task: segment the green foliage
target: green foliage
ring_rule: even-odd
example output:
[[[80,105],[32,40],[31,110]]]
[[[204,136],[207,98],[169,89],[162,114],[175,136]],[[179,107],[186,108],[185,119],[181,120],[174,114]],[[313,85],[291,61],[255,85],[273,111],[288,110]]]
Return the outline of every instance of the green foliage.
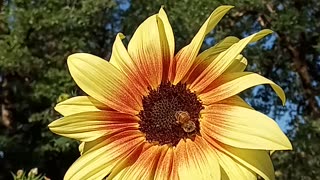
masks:
[[[294,119],[293,124],[295,133],[293,143],[294,151],[282,152],[277,152],[273,157],[275,164],[277,179],[285,180],[288,179],[299,179],[310,180],[319,179],[320,175],[320,155],[319,157],[320,148],[319,144],[320,140],[320,126],[319,121],[312,121],[312,123],[302,123]],[[291,134],[294,132],[291,130]]]
[[[45,176],[41,174],[38,174],[38,168],[35,168],[31,169],[28,173],[27,175],[26,172],[20,169],[21,170],[18,170],[16,174],[11,173],[13,174],[12,175],[14,180],[51,180]]]
[[[36,166],[47,169],[45,173],[54,174],[55,179],[62,179],[64,173],[78,155],[77,148],[78,143],[67,138],[59,137],[48,131],[47,124],[60,116],[52,108],[64,95],[72,96],[81,93],[76,87],[69,74],[66,65],[66,57],[75,52],[87,52],[104,57],[109,55],[111,44],[115,36],[114,30],[106,27],[115,24],[114,12],[117,7],[114,1],[107,0],[63,1],[58,0],[42,1],[32,1],[16,0],[14,1],[6,1],[0,15],[0,64],[1,88],[1,103],[3,107],[2,113],[9,112],[9,116],[1,121],[8,121],[5,126],[0,126],[0,150],[4,155],[5,159],[0,159],[0,179],[5,179],[9,176],[8,172],[17,170],[19,168],[29,168]]]
[[[77,148],[78,143],[69,139],[56,136],[48,131],[47,124],[60,116],[52,109],[56,103],[75,95],[83,94],[75,85],[68,72],[66,65],[66,57],[75,52],[87,52],[108,59],[116,33],[120,31],[127,35],[128,41],[138,25],[147,17],[158,12],[163,4],[174,30],[177,51],[188,44],[201,25],[214,8],[223,4],[230,4],[236,6],[219,24],[215,30],[208,35],[202,49],[202,51],[227,36],[232,35],[240,38],[264,28],[270,28],[276,32],[261,42],[249,47],[243,52],[249,61],[248,70],[259,73],[271,79],[280,85],[285,90],[288,102],[284,108],[269,87],[260,87],[252,91],[246,91],[243,95],[250,104],[258,110],[268,114],[280,122],[286,120],[291,122],[287,132],[293,143],[294,151],[288,152],[278,152],[273,155],[277,177],[279,179],[320,179],[320,169],[319,141],[320,115],[319,105],[320,79],[320,9],[320,2],[316,0],[284,0],[280,1],[272,0],[263,1],[253,0],[203,0],[199,1],[185,0],[170,1],[156,0],[152,1],[136,0],[130,2],[126,0],[83,0],[79,1],[73,0],[64,1],[56,0],[38,1],[16,0],[10,1],[6,0],[0,8],[0,85],[2,111],[0,130],[0,179],[6,179],[11,176],[8,172],[23,168],[39,167],[41,171],[54,179],[61,179],[66,170],[79,154]]]

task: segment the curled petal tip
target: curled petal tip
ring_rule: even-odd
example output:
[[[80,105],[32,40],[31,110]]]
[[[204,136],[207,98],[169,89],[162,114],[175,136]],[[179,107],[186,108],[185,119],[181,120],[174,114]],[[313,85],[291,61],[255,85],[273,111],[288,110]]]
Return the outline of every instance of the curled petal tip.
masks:
[[[55,121],[51,122],[48,126],[48,127],[52,132],[52,130],[55,126],[55,122],[54,124]]]
[[[286,100],[283,100],[282,103],[283,106],[285,106],[286,102]]]
[[[274,32],[270,29],[264,29],[260,31],[261,35],[265,36],[273,33]]]
[[[216,9],[220,8],[231,9],[235,7],[236,6],[230,5],[224,5],[220,6]]]
[[[291,143],[288,139],[288,142],[285,144],[286,150],[293,150],[293,148]]]
[[[269,34],[273,33],[273,30],[269,29],[263,29],[265,30],[261,30],[263,31],[267,34]]]
[[[119,36],[121,40],[124,39],[125,39],[125,35],[122,33],[118,33],[117,35]]]
[[[269,29],[264,29],[262,30],[257,33],[256,34],[252,39],[250,42],[251,43],[255,42],[259,40],[268,35],[273,33],[273,31]]]

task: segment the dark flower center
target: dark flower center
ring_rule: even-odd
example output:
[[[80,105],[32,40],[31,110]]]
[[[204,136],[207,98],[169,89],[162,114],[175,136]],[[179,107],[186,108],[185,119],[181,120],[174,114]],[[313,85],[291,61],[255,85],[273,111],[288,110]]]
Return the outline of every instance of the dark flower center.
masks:
[[[187,138],[193,139],[200,132],[199,123],[199,113],[203,108],[202,104],[198,99],[196,95],[186,88],[186,84],[181,84],[173,85],[170,83],[162,83],[157,90],[150,90],[149,95],[143,98],[143,110],[140,111],[138,116],[139,116],[141,120],[139,123],[140,127],[139,126],[140,131],[144,133],[148,142],[157,143],[161,145],[168,144],[173,146],[177,145],[180,139]]]

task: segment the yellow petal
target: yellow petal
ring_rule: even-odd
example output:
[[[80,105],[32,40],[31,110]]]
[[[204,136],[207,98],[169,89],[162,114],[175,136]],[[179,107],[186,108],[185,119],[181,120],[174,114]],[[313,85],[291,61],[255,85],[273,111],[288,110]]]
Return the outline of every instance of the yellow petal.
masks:
[[[164,26],[164,31],[166,35],[166,37],[168,44],[170,53],[170,57],[173,58],[174,54],[175,48],[174,36],[173,31],[167,16],[165,11],[164,10],[162,6],[161,9],[159,11],[158,16],[161,20]]]
[[[230,180],[230,179],[227,174],[221,166],[220,165],[221,176],[221,180]]]
[[[178,174],[179,170],[179,158],[178,160],[179,155],[177,154],[176,147],[174,147],[173,150],[173,158],[172,165],[171,174],[169,179],[172,180],[180,180],[179,173]]]
[[[154,177],[157,166],[158,161],[162,151],[167,151],[165,150],[169,147],[165,146],[151,146],[151,147],[147,149],[143,152],[141,154],[138,158],[135,163],[131,165],[131,166],[121,173],[121,176],[118,178],[121,179],[154,179]]]
[[[204,141],[201,137],[195,137],[197,138],[193,141],[189,139],[181,140],[178,144],[176,148],[176,160],[175,162],[178,169],[178,174],[180,179],[201,179],[205,180],[210,179],[215,179],[220,180],[220,170],[217,158],[215,152],[210,149],[208,145]]]
[[[169,32],[168,29],[167,24],[163,22],[161,18],[158,17],[158,15],[153,15],[147,19],[138,27],[130,41],[128,45],[128,51],[135,63],[139,68],[143,75],[147,80],[151,88],[157,88],[160,83],[161,83],[163,75],[163,62],[170,62],[170,52],[168,41],[166,36]]]
[[[229,180],[256,180],[257,178],[256,173],[253,172],[249,169],[245,167],[229,156],[222,152],[218,150],[216,150],[220,166],[224,169],[224,171],[227,175]]]
[[[79,144],[78,149],[81,155],[82,155],[84,150],[85,142],[83,142]]]
[[[258,74],[249,72],[239,72],[237,73],[231,73],[223,75],[214,81],[214,82],[206,91],[208,92],[205,92],[199,95],[199,97],[202,101],[204,104],[209,105],[215,102],[219,101],[237,94],[247,89],[258,85],[265,84],[270,84],[273,89],[277,94],[280,98],[282,101],[284,105],[285,101],[285,96],[284,92],[281,87],[280,87],[270,80]]]
[[[82,53],[77,53],[69,56],[68,60],[68,64],[71,75],[75,81],[81,89],[92,97],[112,108],[121,112],[136,114],[139,112],[142,107],[141,100],[143,95],[136,89],[134,84],[128,80],[128,78],[116,68],[108,62],[96,56],[88,54]]]
[[[70,115],[54,121],[48,125],[49,129],[53,132],[57,134],[82,141],[91,141],[96,139],[104,135],[110,134],[110,133],[121,130],[131,128],[131,129],[138,128],[137,117],[117,112],[113,111],[98,111],[96,112],[86,112]]]
[[[237,72],[241,72],[244,71],[247,66],[248,62],[246,58],[242,55],[240,55],[242,54],[238,55],[235,59],[230,65],[224,72],[224,74],[229,73]]]
[[[272,150],[269,152],[270,156],[274,154],[276,151],[277,150]]]
[[[253,109],[250,105],[243,100],[240,96],[236,95],[230,97],[214,103],[217,104],[223,104],[237,106],[243,107],[251,109]]]
[[[220,143],[218,143],[213,139],[205,133],[202,133],[203,137],[211,144],[213,148],[217,149],[228,155],[240,163],[244,166],[256,173],[264,179],[267,180],[274,180],[275,178],[272,162],[269,155],[267,151],[261,150],[254,150],[237,148]]]
[[[110,63],[116,67],[120,70],[125,74],[126,74],[128,78],[136,87],[142,95],[146,96],[148,91],[148,83],[146,79],[140,71],[139,68],[132,59],[128,53],[127,49],[125,47],[122,42],[122,41],[125,37],[122,33],[118,33],[116,37],[115,41],[113,45],[111,58],[110,59]]]
[[[197,56],[203,41],[205,37],[217,24],[222,18],[233,6],[220,6],[212,12],[212,13],[202,26],[189,45],[188,45],[179,51],[177,55],[175,56],[177,65],[176,70],[176,75],[173,84],[176,84],[182,80],[189,70],[194,62]]]
[[[223,52],[216,58],[212,62],[196,79],[191,85],[190,88],[193,91],[199,92],[199,93],[203,90],[208,86],[227,69],[238,56],[248,43],[254,42],[255,41],[273,32],[270,30],[263,30],[259,32],[252,35],[241,40],[237,43],[233,44],[229,49]]]
[[[141,154],[148,150],[149,148],[153,146],[151,143],[146,142],[145,137],[143,141],[139,146],[136,146],[132,152],[131,152],[113,168],[111,173],[108,175],[107,180],[122,180],[123,178],[129,170],[130,170],[134,163],[136,163],[139,158],[140,158]]]
[[[171,146],[170,148],[165,149],[163,150],[161,155],[159,158],[158,164],[155,172],[155,176],[154,179],[162,180],[163,179],[174,179],[172,175],[173,172],[170,170],[172,170],[174,154],[173,149]]]
[[[161,7],[160,11],[159,9],[158,18],[161,20],[158,20],[158,25],[159,29],[160,35],[162,42],[161,41],[162,47],[162,49],[164,53],[163,66],[163,81],[167,81],[169,77],[167,76],[172,76],[173,74],[173,60],[175,49],[175,42],[172,28],[169,21],[167,16],[163,8]]]
[[[96,139],[92,141],[85,142],[81,142],[78,148],[81,155],[91,150],[94,150],[92,149],[97,147],[96,145],[101,143],[101,142],[106,140],[106,137],[104,136],[101,137]]]
[[[226,50],[234,44],[238,42],[239,42],[239,38],[232,36],[228,36],[212,47],[204,51],[197,56],[196,61],[197,62],[203,60],[211,59],[215,59],[220,53]]]
[[[197,56],[194,64],[199,64],[204,61],[207,66],[221,53],[229,48],[234,44],[238,42],[239,42],[239,40],[238,38],[233,36],[228,36],[230,37],[227,37],[220,42],[216,44],[216,45],[204,51]]]
[[[107,139],[98,142],[93,146],[91,150],[84,154],[76,161],[73,164],[68,170],[64,178],[66,180],[92,179],[101,179],[108,175],[111,171],[116,165],[120,161],[126,158],[128,154],[141,144],[145,139],[140,135],[134,131],[124,131],[114,135]]]
[[[243,148],[252,149],[275,150],[285,150],[292,149],[291,143],[279,127],[276,122],[267,116],[257,111],[242,107],[222,104],[213,104],[215,105],[206,106],[204,110],[202,110],[201,116],[202,114],[201,128],[210,135],[217,140],[225,144],[236,147]]]
[[[263,179],[268,180],[273,180],[275,179],[273,166],[270,157],[266,151],[258,150],[250,150],[235,148],[228,146],[229,147],[224,146],[224,148],[228,151],[230,156],[231,156],[238,161],[248,168],[260,175]]]
[[[68,116],[70,115],[79,113],[84,112],[97,111],[101,111],[102,109],[107,110],[111,110],[111,108],[109,108],[104,104],[88,96],[76,96],[78,97],[73,97],[57,104],[55,107],[55,110],[64,116]]]
[[[218,43],[214,46],[206,50],[197,56],[194,62],[185,76],[182,81],[182,82],[186,82],[189,84],[190,84],[200,75],[219,54],[226,50],[231,46],[239,41],[239,39],[235,37],[231,36],[229,37],[227,37]]]
[[[125,47],[122,42],[122,39],[125,39],[125,37],[122,33],[118,33],[113,44],[112,50],[112,54],[110,58],[109,62],[120,70],[125,73],[126,72],[135,66],[134,62],[132,62],[131,58],[128,53],[126,48]]]

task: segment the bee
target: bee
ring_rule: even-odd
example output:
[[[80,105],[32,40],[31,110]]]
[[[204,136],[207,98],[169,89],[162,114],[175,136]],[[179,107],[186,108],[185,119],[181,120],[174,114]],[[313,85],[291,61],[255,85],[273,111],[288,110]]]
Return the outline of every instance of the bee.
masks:
[[[175,117],[177,121],[175,122],[179,124],[180,124],[183,130],[188,133],[192,132],[196,129],[196,125],[195,124],[191,119],[189,113],[185,111],[178,111],[175,113]]]

